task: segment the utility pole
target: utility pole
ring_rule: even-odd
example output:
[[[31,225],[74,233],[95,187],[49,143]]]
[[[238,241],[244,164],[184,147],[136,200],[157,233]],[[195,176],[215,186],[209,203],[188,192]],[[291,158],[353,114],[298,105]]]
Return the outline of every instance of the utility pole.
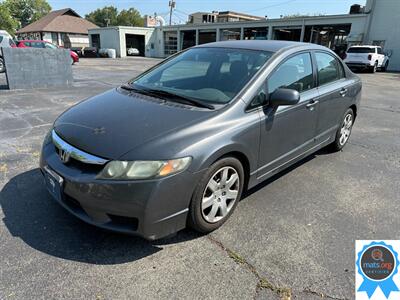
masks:
[[[172,23],[172,12],[176,5],[176,4],[175,0],[170,0],[169,3],[170,10],[169,19],[169,24],[171,27]]]

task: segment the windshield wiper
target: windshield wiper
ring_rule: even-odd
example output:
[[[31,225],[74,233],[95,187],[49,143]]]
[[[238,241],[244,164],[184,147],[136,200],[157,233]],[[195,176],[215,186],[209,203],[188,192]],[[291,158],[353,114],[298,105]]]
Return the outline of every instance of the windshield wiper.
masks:
[[[187,97],[167,91],[163,90],[155,89],[146,89],[146,92],[154,94],[162,97],[165,99],[170,100],[174,100],[181,103],[186,104],[192,105],[194,106],[206,108],[212,110],[216,108],[212,105],[199,100]]]

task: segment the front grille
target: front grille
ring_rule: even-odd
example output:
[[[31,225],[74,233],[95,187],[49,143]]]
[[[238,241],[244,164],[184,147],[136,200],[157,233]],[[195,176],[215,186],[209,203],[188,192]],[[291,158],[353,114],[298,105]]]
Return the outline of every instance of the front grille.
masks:
[[[68,143],[64,140],[53,130],[52,133],[52,139],[55,150],[58,156],[63,163],[73,168],[86,172],[93,173],[97,173],[102,170],[104,166],[108,161],[108,160],[88,153],[79,149]]]
[[[81,161],[77,160],[72,157],[70,157],[68,163],[63,163],[69,167],[79,170],[85,173],[99,173],[104,167],[105,166],[101,165],[85,163]],[[60,157],[60,149],[59,149],[55,146],[54,145],[55,150],[59,157]]]

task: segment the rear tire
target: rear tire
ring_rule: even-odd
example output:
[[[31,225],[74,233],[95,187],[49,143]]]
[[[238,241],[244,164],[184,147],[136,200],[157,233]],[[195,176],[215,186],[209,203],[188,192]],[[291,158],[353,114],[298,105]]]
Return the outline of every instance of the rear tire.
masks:
[[[374,66],[370,68],[370,73],[375,73],[377,71],[377,67],[378,63],[376,61],[374,65]]]
[[[0,73],[4,73],[5,71],[5,66],[4,61],[2,57],[0,57]]]
[[[352,129],[354,122],[354,113],[353,111],[350,107],[345,113],[343,117],[339,127],[336,133],[335,140],[331,145],[332,150],[335,151],[340,151],[347,143],[350,137]]]
[[[212,165],[204,175],[195,189],[189,209],[188,225],[195,230],[202,233],[208,233],[220,227],[231,215],[235,209],[241,197],[244,181],[244,172],[243,167],[238,159],[231,157],[226,157],[219,160]]]

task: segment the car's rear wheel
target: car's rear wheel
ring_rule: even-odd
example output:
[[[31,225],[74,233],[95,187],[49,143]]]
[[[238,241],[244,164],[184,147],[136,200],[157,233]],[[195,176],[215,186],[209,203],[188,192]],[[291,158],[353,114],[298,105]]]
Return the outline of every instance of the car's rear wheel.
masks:
[[[244,181],[244,171],[240,161],[232,157],[225,157],[214,163],[208,170],[198,184],[193,195],[190,206],[189,225],[194,229],[203,233],[208,233],[218,228],[230,217],[237,205],[240,199],[242,193]]]
[[[4,73],[5,71],[5,66],[3,58],[0,57],[0,73]]]
[[[338,151],[342,149],[347,143],[349,139],[352,129],[354,122],[354,114],[353,109],[349,108],[344,115],[341,125],[338,129],[336,133],[335,141],[332,144],[332,146],[333,150]]]

